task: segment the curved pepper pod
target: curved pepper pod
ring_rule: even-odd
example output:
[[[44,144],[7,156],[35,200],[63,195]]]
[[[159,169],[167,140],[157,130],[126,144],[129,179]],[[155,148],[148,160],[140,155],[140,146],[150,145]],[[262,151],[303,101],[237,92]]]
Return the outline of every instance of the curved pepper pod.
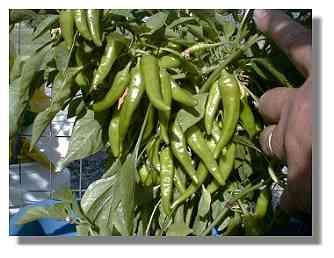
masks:
[[[63,37],[65,42],[68,49],[70,49],[73,43],[74,31],[74,19],[73,12],[70,10],[63,10],[65,11],[61,11],[59,15],[59,20],[61,31],[62,37]]]
[[[181,128],[177,121],[174,121],[174,122],[171,128],[171,141],[170,143],[173,154],[175,157],[179,162],[184,169],[186,173],[190,176],[192,180],[196,183],[199,181],[197,177],[195,168],[193,166],[191,157],[187,151],[187,149],[185,137]]]
[[[146,55],[142,57],[141,62],[141,71],[143,75],[144,78],[145,86],[146,93],[152,105],[157,109],[161,111],[170,111],[170,106],[163,101],[161,90],[160,77],[160,70],[157,58],[151,55]]]
[[[123,142],[126,134],[130,125],[130,124],[133,114],[137,108],[139,104],[145,89],[144,86],[144,82],[139,67],[136,67],[131,70],[131,80],[129,85],[127,94],[121,108],[120,115],[120,121],[119,130],[121,145]]]
[[[76,27],[82,37],[91,42],[92,38],[88,27],[87,20],[86,10],[82,9],[77,9],[75,10],[74,11],[74,19]]]
[[[107,40],[107,44],[105,48],[104,53],[102,57],[99,65],[95,73],[95,75],[92,84],[92,88],[96,90],[98,86],[103,83],[104,80],[108,75],[113,65],[121,53],[126,44],[126,39],[121,36],[117,33],[112,33],[108,35]]]
[[[224,69],[221,74],[220,81],[220,90],[222,98],[224,109],[224,119],[221,132],[221,136],[218,142],[214,152],[214,157],[216,160],[219,156],[224,146],[228,144],[234,134],[239,119],[240,107],[240,91],[239,86],[237,82],[234,77],[234,75],[229,73]]]
[[[76,84],[80,87],[83,93],[84,94],[88,93],[90,85],[89,80],[87,76],[87,71],[83,70],[84,71],[79,72],[75,78],[75,80]],[[81,47],[78,47],[75,52],[75,60],[77,65],[80,66],[84,66],[88,58],[86,52],[85,54]]]
[[[204,116],[204,122],[206,131],[209,136],[212,132],[213,122],[216,116],[221,98],[220,91],[218,83],[218,81],[216,81],[211,87],[207,101]]]
[[[236,146],[233,142],[227,146],[227,150],[224,154],[220,156],[219,161],[219,170],[222,176],[224,181],[224,186],[234,168],[234,163],[236,155]],[[217,182],[214,180],[208,185],[207,189],[211,194],[217,191],[221,185]]]
[[[161,69],[160,72],[161,89],[162,97],[163,101],[170,107],[171,107],[172,101],[171,82],[170,77],[168,73],[165,69]],[[170,110],[168,111],[159,111],[160,132],[162,138],[166,144],[169,144],[169,139],[168,130],[169,126]]]
[[[147,110],[148,114],[147,121],[144,131],[143,136],[143,142],[144,142],[151,136],[155,126],[155,110],[152,105],[149,105],[148,109]]]
[[[271,199],[271,192],[269,188],[266,188],[260,193],[257,199],[256,205],[255,214],[258,218],[262,219],[266,216]]]
[[[91,37],[93,41],[96,46],[101,47],[102,45],[101,34],[100,15],[101,11],[97,9],[88,9],[87,12],[87,22]]]
[[[224,184],[224,180],[220,172],[219,173],[219,168],[217,163],[213,157],[212,153],[205,140],[201,132],[200,128],[196,125],[194,125],[194,126],[188,129],[186,133],[186,136],[187,142],[190,147],[196,154],[206,166],[209,171],[218,182],[218,183],[222,185]]]
[[[171,202],[173,191],[174,166],[173,162],[173,158],[169,147],[164,148],[160,153],[160,167],[161,165],[160,174],[160,184],[161,204],[163,209],[165,213],[165,214],[169,215],[171,211]]]
[[[111,147],[111,151],[114,157],[119,157],[121,152],[121,148],[119,130],[120,112],[116,109],[113,113],[112,118],[110,122],[108,131],[109,139],[109,143]]]
[[[240,122],[242,126],[246,131],[250,137],[251,138],[253,138],[257,133],[257,127],[254,115],[248,103],[247,98],[246,96],[245,96],[241,98],[240,121]]]
[[[115,77],[111,87],[103,99],[93,104],[92,109],[97,112],[100,112],[105,110],[113,106],[117,101],[124,91],[130,81],[130,77],[131,77],[129,72],[131,64],[130,62],[125,68],[117,73]]]
[[[162,57],[159,59],[159,65],[161,69],[176,68],[180,67],[181,63],[181,61],[177,58],[171,55],[167,55]]]
[[[198,182],[196,184],[193,180],[191,183],[188,187],[174,202],[171,207],[172,211],[173,210],[184,202],[196,192],[204,182],[206,179],[208,175],[208,170],[206,166],[205,166],[203,162],[200,162],[198,166],[197,171]]]
[[[187,90],[183,89],[180,87],[178,85],[173,79],[171,79],[171,83],[172,97],[174,100],[186,106],[193,107],[197,105],[198,103],[197,99],[189,92]]]

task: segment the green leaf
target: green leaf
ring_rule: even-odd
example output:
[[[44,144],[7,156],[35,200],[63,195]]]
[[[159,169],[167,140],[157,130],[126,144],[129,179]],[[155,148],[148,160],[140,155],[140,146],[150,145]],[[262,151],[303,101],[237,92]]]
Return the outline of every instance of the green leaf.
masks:
[[[129,235],[132,235],[133,229],[134,210],[135,206],[135,190],[136,178],[135,178],[137,171],[135,165],[135,161],[133,153],[132,155],[128,155],[126,160],[123,165],[120,172],[120,185],[121,203],[123,208],[127,231]]]
[[[57,70],[62,71],[64,71],[67,66],[67,64],[70,52],[70,49],[68,49],[65,41],[63,41],[55,47],[54,48],[54,54]]]
[[[99,230],[99,235],[102,236],[111,236],[112,234],[113,225],[112,224],[112,201],[110,197],[109,199],[100,211],[97,216],[95,220],[95,224],[98,226]]]
[[[157,31],[161,28],[166,24],[166,19],[167,21],[168,14],[163,12],[158,12],[160,13],[155,14],[147,19],[146,23],[145,23],[147,28],[148,27],[150,30],[150,34],[152,34]]]
[[[62,201],[66,203],[71,203],[73,200],[73,194],[71,189],[67,187],[64,188],[58,191],[53,194],[53,198],[56,200],[58,200]]]
[[[171,225],[170,225],[167,232],[166,233],[167,236],[186,236],[192,233],[194,231],[188,227],[185,223],[175,223]]]
[[[46,51],[42,50],[27,60],[24,64],[22,70],[21,76],[17,79],[10,85],[9,94],[9,132],[10,138],[14,136],[17,131],[24,112],[29,103],[30,93],[31,84],[37,73],[39,71],[45,55]]]
[[[57,204],[50,206],[46,207],[36,206],[29,208],[27,210],[19,219],[16,224],[20,225],[28,223],[42,218],[48,218],[60,220],[64,220],[67,218],[67,214],[65,209],[65,205],[62,203],[57,203]]]
[[[120,159],[116,159],[107,171],[103,174],[102,178],[107,178],[112,176],[120,170],[122,165]]]
[[[111,194],[112,188],[115,183],[116,179],[116,177],[109,177],[111,178],[104,179],[100,179],[90,184],[82,198],[80,203],[81,205],[82,210],[84,213],[91,221],[95,221],[100,211],[104,209],[105,205],[107,205],[108,201],[111,196]]]
[[[115,209],[113,206],[112,211],[112,222],[118,232],[123,236],[128,236],[129,234],[128,229],[127,231],[126,223],[124,215],[124,211],[121,203],[118,203],[118,204]]]
[[[126,9],[111,9],[108,13],[115,15],[122,16],[126,18],[131,20],[135,18],[133,14],[132,15],[132,10]]]
[[[222,15],[218,13],[215,13],[215,20],[218,25],[222,28],[224,36],[225,39],[227,40],[232,36],[236,29],[236,24],[234,20],[232,15]]]
[[[207,215],[210,209],[211,199],[211,195],[209,191],[207,191],[203,186],[202,191],[202,193],[201,198],[199,202],[198,209],[198,214],[203,217]]]
[[[22,56],[17,56],[15,59],[14,64],[13,62],[12,69],[10,71],[10,83],[12,82],[21,76],[22,71],[24,63],[26,59],[21,57]]]
[[[31,20],[34,19],[37,15],[34,11],[26,9],[15,9],[10,11],[10,15],[9,20],[10,24],[12,24],[20,22],[27,20]]]
[[[47,43],[49,43],[52,41],[51,34],[49,31],[46,31],[39,36],[39,37],[34,40],[33,36],[34,30],[33,32],[33,28],[29,27],[27,24],[23,23],[24,24],[20,24],[20,28],[17,32],[17,36],[16,40],[20,42],[20,44],[17,44],[17,48],[19,48],[19,53],[21,57],[25,58],[29,58],[34,55],[37,51],[43,48],[47,48],[47,56],[51,51],[50,52],[52,45]]]
[[[37,38],[52,26],[58,19],[58,15],[47,15],[45,19],[43,19],[36,29],[34,33],[33,34],[33,39],[35,39]]]
[[[38,140],[48,125],[58,112],[62,110],[65,104],[75,93],[72,88],[72,84],[74,76],[83,68],[81,67],[77,68],[71,68],[66,71],[68,72],[59,72],[56,77],[53,84],[53,96],[49,107],[37,115],[34,121],[32,132],[31,146],[30,149],[31,150]]]
[[[203,217],[198,214],[197,215],[194,221],[192,228],[195,235],[200,236],[202,232],[206,229],[208,222],[208,216]]]
[[[89,109],[83,117],[76,121],[69,144],[68,150],[66,155],[59,163],[59,169],[63,168],[72,161],[85,158],[96,153],[102,149],[104,145],[103,140],[103,128],[99,121],[94,119],[94,112]]]
[[[190,32],[191,33],[200,40],[205,40],[204,35],[203,28],[202,26],[194,25],[187,25],[188,28]]]
[[[169,30],[170,29],[176,26],[187,23],[193,23],[191,22],[196,21],[196,18],[192,17],[181,17],[175,20],[171,23],[168,26]]]
[[[203,118],[204,114],[205,107],[206,101],[208,94],[204,93],[205,94],[201,94],[195,95],[196,100],[197,99],[198,103],[193,109],[184,107],[179,110],[176,115],[176,119],[184,132],[189,128],[196,124]]]
[[[80,237],[81,236],[89,236],[90,226],[91,228],[90,224],[86,223],[80,223],[80,224],[76,226],[76,230]]]
[[[213,220],[216,219],[221,212],[224,208],[224,202],[223,197],[222,199],[221,197],[217,199],[212,202],[211,207],[211,215]]]

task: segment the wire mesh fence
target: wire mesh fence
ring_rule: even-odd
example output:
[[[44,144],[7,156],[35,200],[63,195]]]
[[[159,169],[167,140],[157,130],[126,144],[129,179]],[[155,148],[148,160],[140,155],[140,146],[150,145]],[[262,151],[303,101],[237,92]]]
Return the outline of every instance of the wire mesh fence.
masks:
[[[105,163],[107,156],[105,152],[100,152],[83,160],[79,160],[71,163],[68,167],[56,173],[52,169],[56,162],[65,155],[74,124],[75,118],[68,119],[66,110],[59,113],[50,123],[37,144],[37,148],[49,158],[49,163],[48,168],[33,161],[27,161],[21,154],[21,139],[30,139],[32,135],[31,130],[32,125],[30,125],[21,132],[17,137],[16,141],[17,143],[14,149],[14,161],[9,166],[10,176],[10,207],[11,213],[15,213],[20,207],[40,201],[53,198],[54,192],[65,186],[70,188],[76,195],[79,200],[91,182],[98,179],[103,174]],[[24,56],[26,47],[22,42],[23,34],[31,33],[31,29],[19,23],[14,26],[11,37],[17,56]],[[47,96],[52,97],[52,85],[44,85],[45,93]]]

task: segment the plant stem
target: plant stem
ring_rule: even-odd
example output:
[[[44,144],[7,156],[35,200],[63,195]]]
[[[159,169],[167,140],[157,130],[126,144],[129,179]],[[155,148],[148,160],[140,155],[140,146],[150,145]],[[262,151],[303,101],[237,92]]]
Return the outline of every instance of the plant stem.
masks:
[[[149,234],[149,230],[151,226],[153,219],[155,213],[160,204],[161,200],[159,200],[155,206],[150,217],[145,233],[146,236],[150,235]]]
[[[215,70],[209,77],[200,90],[200,94],[201,93],[207,92],[214,81],[218,79],[219,76],[221,71],[230,63],[239,56],[247,49],[260,40],[264,38],[258,35],[254,35],[239,49],[235,51],[226,58]]]
[[[259,183],[255,185],[245,189],[240,193],[236,196],[225,201],[224,205],[222,206],[225,206],[221,213],[218,216],[206,229],[201,235],[201,236],[205,236],[209,234],[212,229],[223,219],[229,210],[228,205],[229,207],[229,204],[233,203],[241,199],[245,196],[251,192],[256,190],[260,188],[266,184],[270,182],[271,179],[267,179],[269,180],[259,182]]]

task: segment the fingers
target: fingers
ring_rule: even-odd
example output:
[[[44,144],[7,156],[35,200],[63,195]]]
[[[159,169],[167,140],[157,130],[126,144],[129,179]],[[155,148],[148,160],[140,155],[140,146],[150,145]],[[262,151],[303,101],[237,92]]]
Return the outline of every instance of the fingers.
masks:
[[[276,124],[280,121],[281,114],[283,107],[285,107],[288,102],[289,98],[290,98],[294,95],[296,90],[291,88],[279,87],[268,91],[264,94],[262,96],[260,99],[259,104],[259,111],[265,121],[270,124]]]
[[[277,158],[281,160],[285,158],[284,146],[283,129],[281,125],[272,125],[267,127],[261,132],[260,139],[260,144],[263,151],[268,156]]]
[[[267,33],[290,58],[300,72],[306,77],[311,74],[312,54],[312,37],[311,33],[298,23],[294,21],[287,15],[281,11],[277,10],[264,10],[260,9],[254,11],[254,19],[257,26],[262,32]]]

